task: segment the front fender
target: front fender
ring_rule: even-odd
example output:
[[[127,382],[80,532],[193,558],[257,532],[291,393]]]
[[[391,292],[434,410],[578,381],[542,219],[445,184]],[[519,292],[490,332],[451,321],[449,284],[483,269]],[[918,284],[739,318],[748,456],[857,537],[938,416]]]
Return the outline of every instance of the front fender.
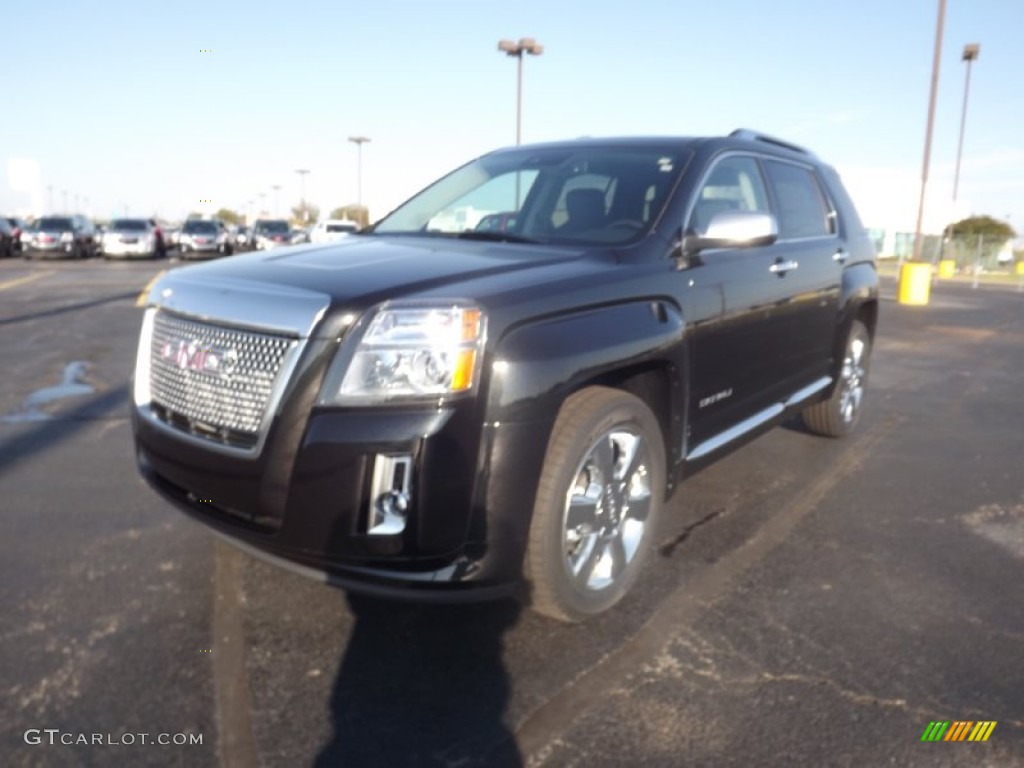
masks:
[[[470,542],[501,541],[503,546],[490,548],[481,560],[487,570],[507,574],[520,567],[529,529],[534,502],[553,423],[565,397],[586,384],[623,381],[654,366],[668,371],[670,392],[682,392],[684,321],[678,308],[660,299],[600,307],[547,318],[513,328],[499,341],[492,358],[475,509],[469,537]],[[681,396],[673,408],[681,414]]]
[[[824,396],[830,395],[839,380],[839,376],[845,351],[846,340],[853,320],[859,317],[864,321],[873,339],[875,334],[878,309],[879,283],[877,271],[873,262],[862,262],[850,266],[843,271],[840,298],[839,311],[833,350],[833,367],[832,374],[834,382]]]
[[[514,328],[500,340],[492,357],[491,376],[487,402],[487,422],[553,421],[564,399],[583,383],[597,379],[611,372],[639,368],[648,363],[670,364],[678,376],[682,376],[684,321],[679,308],[663,300],[650,300],[593,308],[541,320]]]

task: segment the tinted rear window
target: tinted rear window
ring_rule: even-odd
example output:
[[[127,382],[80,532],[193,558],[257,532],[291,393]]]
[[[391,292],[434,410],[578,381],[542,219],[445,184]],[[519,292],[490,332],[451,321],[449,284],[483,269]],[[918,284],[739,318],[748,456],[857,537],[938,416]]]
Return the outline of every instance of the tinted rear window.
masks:
[[[38,227],[39,230],[70,230],[73,228],[71,218],[47,217],[40,220]]]
[[[267,232],[275,234],[290,234],[290,228],[287,222],[282,220],[283,221],[267,221],[259,223],[257,226],[257,231]]]
[[[130,231],[145,231],[148,227],[147,222],[140,220],[114,220],[109,227],[110,230]]]
[[[209,234],[217,232],[217,228],[214,222],[199,220],[190,220],[185,223],[182,231],[186,233],[198,233]]]

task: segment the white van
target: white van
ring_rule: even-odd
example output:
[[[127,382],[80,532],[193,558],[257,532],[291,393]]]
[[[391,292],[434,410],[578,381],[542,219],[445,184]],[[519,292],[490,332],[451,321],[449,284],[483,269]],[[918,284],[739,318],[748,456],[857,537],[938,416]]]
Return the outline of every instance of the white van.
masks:
[[[343,239],[349,235],[358,231],[361,228],[357,222],[346,220],[330,219],[318,222],[313,228],[310,235],[310,239],[312,243],[324,243],[337,241]]]

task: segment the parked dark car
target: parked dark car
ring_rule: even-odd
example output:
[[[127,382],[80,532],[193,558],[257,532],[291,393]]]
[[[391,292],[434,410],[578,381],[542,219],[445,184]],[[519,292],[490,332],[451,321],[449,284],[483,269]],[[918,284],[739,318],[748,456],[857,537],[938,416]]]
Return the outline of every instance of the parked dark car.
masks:
[[[39,219],[27,248],[23,250],[24,257],[28,259],[38,257],[54,257],[89,258],[95,255],[96,246],[94,225],[82,215],[64,215],[62,216],[45,216]]]
[[[14,242],[14,250],[19,253],[22,249],[22,236],[25,234],[29,227],[28,223],[23,218],[11,216],[6,218],[7,223],[9,224],[13,232]]]
[[[181,258],[186,259],[199,255],[211,256],[226,255],[231,255],[235,249],[224,223],[217,220],[189,219],[183,225],[178,235],[178,248]]]
[[[292,234],[289,223],[285,220],[277,220],[261,219],[254,222],[252,230],[252,247],[257,250],[265,250],[290,244]]]
[[[253,554],[354,591],[445,601],[491,597],[518,591],[541,613],[565,620],[586,619],[618,603],[647,559],[665,500],[680,481],[796,413],[813,433],[838,437],[853,431],[861,412],[878,309],[878,283],[871,241],[835,171],[806,149],[748,130],[727,137],[597,139],[510,148],[483,156],[443,178],[354,239],[171,271],[152,287],[145,312],[134,379],[133,425],[139,469],[157,493]],[[522,201],[504,230],[474,230],[474,226],[496,201]]]
[[[516,212],[505,212],[486,215],[477,223],[475,230],[480,231],[487,231],[502,232],[514,229],[516,222]]]
[[[0,217],[0,258],[12,258],[20,248],[20,233],[10,222],[9,218]]]

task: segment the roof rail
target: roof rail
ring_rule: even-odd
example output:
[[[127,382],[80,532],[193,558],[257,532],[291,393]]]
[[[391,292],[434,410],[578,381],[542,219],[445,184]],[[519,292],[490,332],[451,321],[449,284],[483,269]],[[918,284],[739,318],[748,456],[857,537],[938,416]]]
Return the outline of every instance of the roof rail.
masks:
[[[781,139],[749,129],[740,128],[735,130],[729,134],[730,137],[755,141],[761,141],[814,157],[814,153],[803,147]]]

